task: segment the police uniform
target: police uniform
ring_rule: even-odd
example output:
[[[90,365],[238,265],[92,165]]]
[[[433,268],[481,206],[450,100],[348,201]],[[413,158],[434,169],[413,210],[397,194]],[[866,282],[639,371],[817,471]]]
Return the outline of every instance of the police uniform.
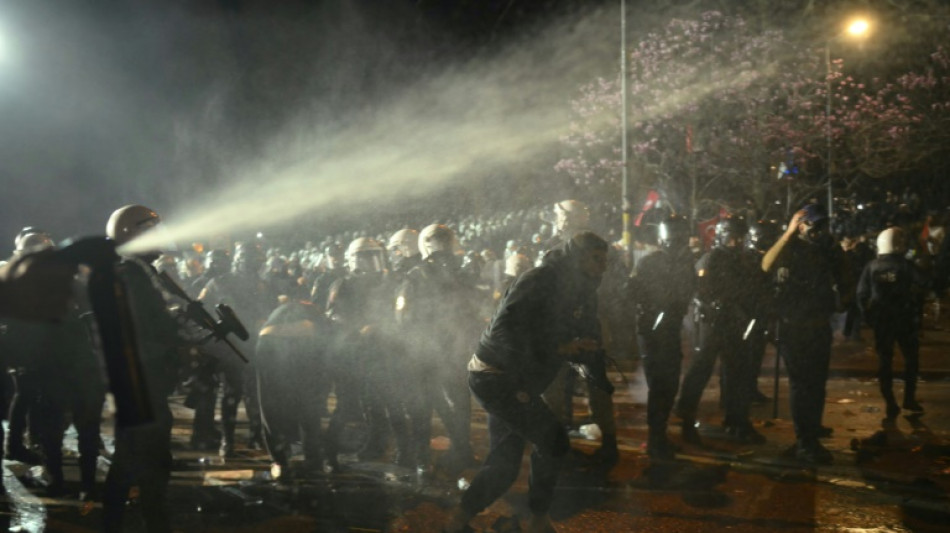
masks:
[[[387,328],[393,317],[393,289],[381,271],[348,275],[334,284],[328,296],[328,314],[336,328],[329,368],[336,400],[336,407],[330,418],[325,443],[328,462],[334,468],[338,467],[337,454],[346,424],[351,422],[365,421],[369,427],[368,439],[360,453],[361,459],[375,459],[386,453],[389,430],[395,432],[398,449],[405,446],[407,428],[401,406],[392,400],[392,378],[393,354],[387,343]]]
[[[905,362],[903,407],[914,411],[923,411],[916,399],[916,390],[919,366],[919,316],[917,310],[924,291],[924,283],[913,264],[898,251],[880,256],[869,263],[862,272],[857,290],[857,299],[866,321],[873,328],[875,336],[875,348],[879,359],[878,378],[881,393],[887,404],[886,410],[888,418],[895,418],[900,411],[893,392],[893,372],[892,365],[895,342],[899,345]]]
[[[330,337],[328,319],[316,310],[313,305],[289,301],[275,310],[261,329],[257,344],[260,399],[265,441],[270,455],[286,475],[291,455],[291,445],[302,433],[304,457],[309,469],[318,469],[322,467],[321,401],[325,402],[329,385],[329,378],[326,367],[326,354]]]
[[[637,307],[637,331],[644,372],[648,387],[647,412],[647,422],[649,430],[648,453],[655,458],[668,458],[673,452],[666,433],[668,420],[678,391],[682,360],[681,330],[683,320],[695,289],[696,280],[691,251],[685,246],[678,250],[658,250],[646,256],[639,262],[635,276],[630,281],[630,297]]]
[[[155,420],[151,424],[117,429],[115,437],[115,451],[103,491],[103,512],[105,532],[121,531],[129,489],[134,485],[139,487],[141,509],[149,531],[170,531],[170,518],[164,501],[172,465],[172,457],[170,448],[172,416],[168,403],[168,396],[176,385],[178,373],[178,326],[167,310],[166,303],[153,279],[154,271],[151,267],[135,259],[127,259],[116,265],[117,275],[124,282],[130,301],[144,375]]]
[[[711,377],[717,359],[721,362],[723,369],[723,384],[721,388],[725,410],[724,424],[729,432],[738,439],[760,444],[764,439],[753,429],[749,420],[749,410],[751,402],[750,381],[755,379],[746,342],[746,333],[753,324],[757,281],[761,278],[758,268],[740,249],[717,246],[704,255],[696,264],[698,279],[697,300],[699,304],[699,348],[683,380],[681,395],[676,408],[678,414],[683,420],[684,439],[696,441],[695,421],[703,390]]]
[[[791,412],[797,438],[795,452],[798,457],[809,462],[826,463],[833,461],[832,455],[818,442],[823,433],[822,421],[831,351],[832,335],[830,316],[839,308],[846,305],[853,289],[848,265],[840,249],[827,239],[821,239],[814,242],[806,241],[800,234],[786,240],[769,272],[774,273],[779,292],[777,305],[778,325],[777,339],[778,350],[786,365],[789,378]],[[820,224],[823,219],[817,206],[810,206],[806,210],[813,224]]]
[[[471,443],[471,395],[466,385],[465,362],[481,327],[477,311],[477,293],[473,283],[457,266],[454,256],[449,255],[449,265],[436,261],[423,261],[409,272],[397,293],[396,308],[397,318],[405,335],[406,362],[419,386],[411,391],[407,399],[412,427],[410,448],[417,465],[424,468],[428,464],[433,410],[438,414],[446,429],[451,443],[448,461],[452,468],[468,467],[474,459]]]
[[[222,442],[221,451],[224,456],[233,456],[238,404],[243,398],[249,423],[250,434],[248,444],[252,447],[263,442],[256,382],[255,358],[253,352],[257,339],[257,334],[271,311],[278,306],[277,296],[252,268],[249,272],[233,271],[211,280],[202,292],[200,298],[204,301],[227,304],[233,308],[250,333],[250,339],[241,343],[242,350],[252,361],[248,364],[236,358],[226,347],[216,345],[206,348],[218,356],[219,368],[223,377],[223,392],[221,408],[222,431]]]

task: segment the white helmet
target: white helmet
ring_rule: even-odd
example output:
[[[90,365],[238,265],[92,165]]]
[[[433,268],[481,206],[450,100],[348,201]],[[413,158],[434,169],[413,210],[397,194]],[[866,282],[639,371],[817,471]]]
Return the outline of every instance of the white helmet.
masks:
[[[905,242],[903,231],[897,227],[892,227],[886,229],[879,234],[876,241],[878,255],[886,255],[894,253],[903,253],[905,249]]]
[[[48,232],[36,228],[27,227],[15,238],[15,249],[14,253],[18,255],[25,253],[32,252],[55,247],[55,244]]]
[[[423,229],[419,234],[418,247],[423,260],[428,259],[433,253],[440,252],[447,252],[454,254],[461,249],[453,230],[447,226],[439,224],[431,224]]]
[[[345,252],[345,258],[348,269],[350,273],[360,273],[383,272],[385,269],[384,250],[381,244],[377,241],[371,238],[365,237],[361,237],[352,241]]]
[[[511,277],[517,277],[533,267],[532,262],[526,255],[518,253],[510,256],[506,261],[504,274]]]
[[[590,215],[588,207],[584,203],[574,200],[564,200],[555,204],[554,209],[556,217],[555,223],[558,233],[569,235],[589,228],[590,220]]]
[[[161,222],[161,217],[153,210],[144,206],[136,204],[131,204],[120,208],[112,213],[106,225],[106,234],[120,246],[127,243],[144,232]]]
[[[408,258],[419,255],[419,232],[413,229],[405,228],[394,233],[390,238],[388,242],[387,248],[391,253],[398,252],[404,258]]]

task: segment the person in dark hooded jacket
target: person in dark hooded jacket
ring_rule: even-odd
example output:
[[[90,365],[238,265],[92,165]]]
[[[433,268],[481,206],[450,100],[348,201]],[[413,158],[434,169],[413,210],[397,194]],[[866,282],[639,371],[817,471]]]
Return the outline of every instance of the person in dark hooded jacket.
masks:
[[[555,487],[559,460],[566,457],[571,449],[565,428],[541,397],[565,361],[583,364],[594,358],[602,347],[597,311],[597,289],[606,267],[607,242],[591,232],[581,232],[547,254],[541,265],[520,276],[508,290],[480,341],[469,365],[469,387],[488,414],[490,449],[488,456],[445,528],[447,532],[466,531],[469,520],[505,493],[517,477],[526,443],[532,443],[529,503],[532,515],[527,531],[554,531],[548,515]]]

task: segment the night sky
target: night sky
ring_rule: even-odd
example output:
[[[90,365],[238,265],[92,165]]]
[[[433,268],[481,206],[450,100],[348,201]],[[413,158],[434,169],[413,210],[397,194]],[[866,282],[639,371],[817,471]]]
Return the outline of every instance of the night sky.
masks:
[[[415,78],[515,38],[548,18],[574,9],[579,2],[555,1],[512,2],[507,0],[350,2],[344,1],[108,1],[74,2],[22,0],[0,5],[0,113],[0,176],[5,190],[0,216],[0,250],[6,250],[19,228],[29,224],[50,229],[56,238],[101,232],[110,211],[126,203],[143,203],[164,212],[184,198],[228,183],[227,167],[233,154],[254,154],[291,119],[310,114],[314,121],[344,121],[348,112],[379,105]]]
[[[293,124],[344,124],[352,113],[370,114],[422,78],[456,64],[515,45],[552,19],[563,19],[598,8],[614,16],[618,2],[595,0],[411,0],[363,1],[167,0],[91,1],[11,0],[0,5],[0,176],[4,189],[0,211],[0,254],[11,248],[14,235],[26,224],[50,229],[56,239],[85,234],[101,234],[110,211],[126,203],[141,203],[167,213],[182,201],[228,185],[236,162],[263,155],[272,139]],[[649,28],[653,20],[645,15],[646,2],[629,1],[632,27]],[[606,54],[590,60],[615,69],[615,28],[605,31]],[[668,9],[696,2],[664,2]],[[763,20],[775,20],[772,12],[762,15]]]

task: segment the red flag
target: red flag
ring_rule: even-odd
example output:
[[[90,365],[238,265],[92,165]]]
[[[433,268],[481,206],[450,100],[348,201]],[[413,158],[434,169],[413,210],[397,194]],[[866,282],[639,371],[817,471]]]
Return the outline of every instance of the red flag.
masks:
[[[715,236],[715,227],[719,220],[728,216],[728,212],[724,208],[720,208],[719,213],[713,218],[703,221],[697,222],[697,232],[705,250],[711,249]]]
[[[637,217],[634,223],[635,226],[639,227],[641,223],[642,219],[646,212],[653,208],[659,199],[660,198],[658,192],[655,190],[651,189],[648,193],[647,197],[640,214]]]
[[[922,229],[919,239],[920,249],[924,251],[928,251],[930,246],[928,246],[930,235],[930,218],[928,217],[925,222],[924,226]]]

